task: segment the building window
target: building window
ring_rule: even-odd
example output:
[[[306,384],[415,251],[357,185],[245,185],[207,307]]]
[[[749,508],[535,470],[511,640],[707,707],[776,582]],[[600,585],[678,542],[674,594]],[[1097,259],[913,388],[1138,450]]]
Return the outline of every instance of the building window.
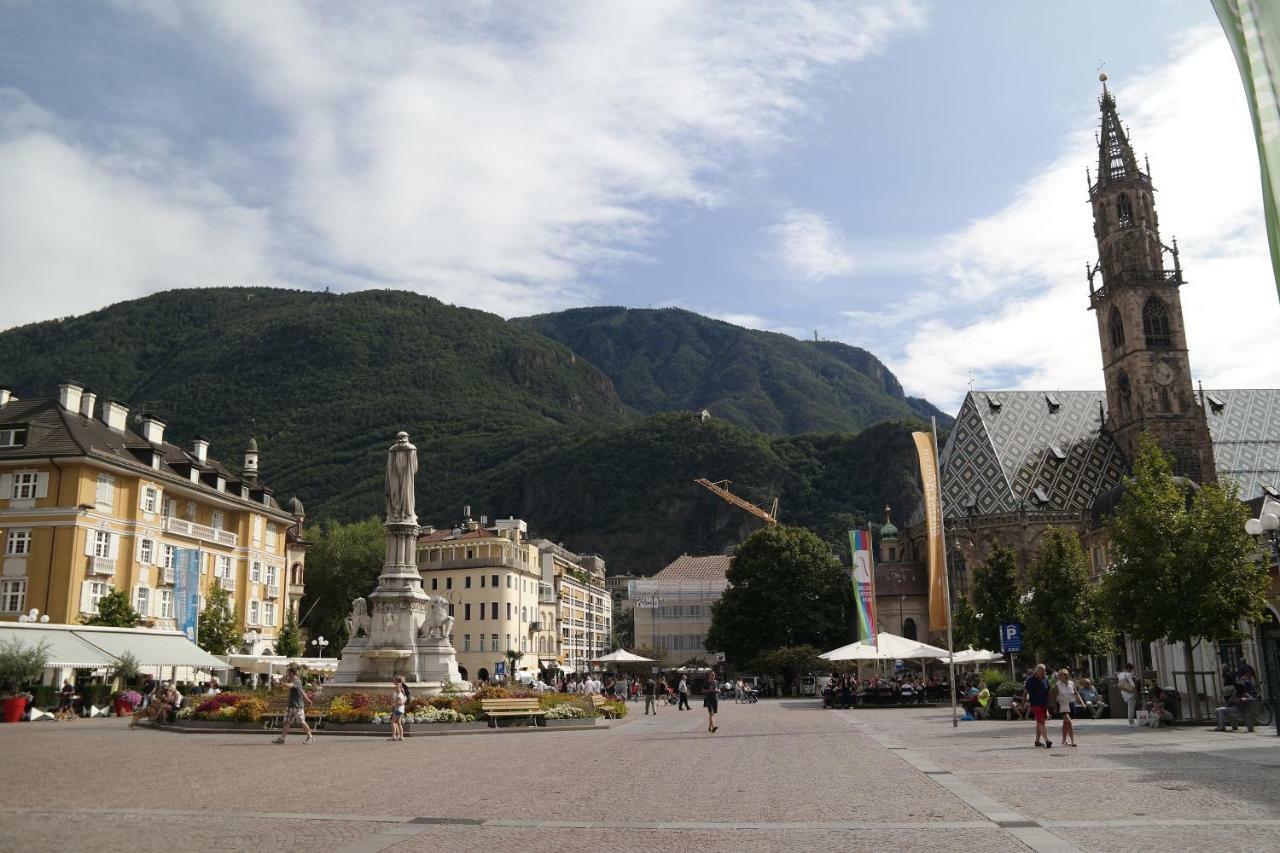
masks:
[[[95,502],[98,507],[109,509],[114,508],[114,501],[115,483],[114,478],[109,475],[104,474],[100,474],[97,478]]]
[[[28,530],[10,530],[7,537],[6,554],[12,556],[24,556],[29,554],[31,546],[31,532]]]
[[[471,643],[471,636],[468,632],[468,634],[464,634],[463,643],[464,648],[463,651],[470,651]]]
[[[145,512],[151,513],[155,513],[159,504],[159,491],[153,486],[148,486],[143,489],[143,494],[142,507]]]
[[[491,586],[495,588],[499,587],[498,578],[497,574],[491,576]]]
[[[486,578],[483,574],[480,577],[480,588],[485,588],[486,582]]]
[[[506,575],[506,587],[510,590],[512,587],[512,581],[513,579],[511,575]]]
[[[176,569],[176,546],[165,544],[163,547],[163,568],[170,570]]]
[[[1143,327],[1146,344],[1148,348],[1168,348],[1172,346],[1172,338],[1167,305],[1158,297],[1152,296],[1147,301],[1143,308]]]
[[[263,615],[264,621],[267,626],[274,626],[276,623],[276,602],[268,601],[263,603]]]
[[[523,607],[521,609],[521,622],[527,621],[527,608]]]
[[[495,633],[490,635],[491,641],[491,651],[499,651],[498,640],[499,642],[499,635]]]
[[[466,555],[466,559],[471,560],[469,559],[474,559],[475,554],[474,549],[467,548],[465,553]]]
[[[89,589],[88,608],[87,612],[97,614],[100,600],[109,592],[110,586],[105,582],[94,581],[89,583]]]
[[[464,603],[464,621],[469,621],[471,618],[471,603]]]
[[[431,583],[431,589],[434,591],[438,589],[438,578],[433,577]]]
[[[173,598],[174,594],[172,590],[166,589],[160,590],[160,617],[166,619],[170,619],[174,618]]]
[[[257,583],[261,581],[261,562],[257,561],[253,561],[251,564],[250,577],[250,582]]]
[[[11,495],[12,499],[30,499],[36,497],[38,480],[38,472],[18,472],[13,475],[13,479]]]
[[[465,576],[464,581],[464,588],[469,589],[471,588],[471,576]]]
[[[25,445],[27,437],[27,426],[16,426],[0,429],[0,447],[20,447]]]
[[[22,612],[25,608],[25,601],[27,581],[23,580],[7,580],[0,582],[0,612]]]
[[[1133,220],[1132,208],[1128,196],[1122,193],[1119,197],[1117,206],[1118,220],[1118,224],[1122,226],[1127,226],[1132,224]]]
[[[135,596],[134,609],[139,615],[144,616],[149,615],[150,609],[150,589],[145,586],[138,586],[135,591]]]
[[[152,564],[154,556],[154,541],[150,539],[144,538],[139,541],[138,562],[143,565],[148,565]]]
[[[506,602],[506,617],[509,621],[512,617],[512,602]]]
[[[267,565],[265,568],[264,579],[268,587],[274,587],[278,585],[278,581],[280,570],[279,566]]]
[[[252,599],[249,601],[248,614],[248,624],[253,625],[259,624],[259,620],[260,604],[258,600]]]
[[[93,556],[102,558],[106,558],[110,556],[111,533],[106,531],[94,531],[94,537]]]
[[[268,525],[266,535],[266,546],[268,551],[275,551],[277,547],[278,528],[274,525]]]
[[[446,581],[446,590],[452,590],[452,578],[447,576]]]
[[[491,618],[495,620],[499,619],[499,611],[498,602],[491,602]]]
[[[224,516],[222,512],[217,510],[211,511],[211,517],[210,526],[218,530],[223,529],[224,520]]]
[[[1110,314],[1109,324],[1112,347],[1118,349],[1124,346],[1125,340],[1122,317],[1118,309],[1113,307]]]

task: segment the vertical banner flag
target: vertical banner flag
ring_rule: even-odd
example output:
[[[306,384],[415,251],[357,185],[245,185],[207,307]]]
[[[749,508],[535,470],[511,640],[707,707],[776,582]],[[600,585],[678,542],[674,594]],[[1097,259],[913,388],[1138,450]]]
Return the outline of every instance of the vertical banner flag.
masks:
[[[929,619],[931,632],[949,628],[950,618],[947,603],[947,583],[942,525],[942,514],[937,463],[932,436],[925,432],[913,432],[912,435],[917,449],[921,472],[927,536],[927,561],[929,580]]]
[[[858,623],[860,641],[875,646],[877,642],[872,544],[870,532],[865,530],[849,531],[852,563],[852,580]]]
[[[1259,159],[1265,220],[1276,286],[1280,289],[1280,163],[1280,5],[1268,0],[1211,0],[1238,65],[1251,115]]]
[[[174,550],[174,616],[176,627],[184,633],[188,639],[194,642],[196,638],[196,625],[198,606],[200,551],[196,549],[179,549]]]

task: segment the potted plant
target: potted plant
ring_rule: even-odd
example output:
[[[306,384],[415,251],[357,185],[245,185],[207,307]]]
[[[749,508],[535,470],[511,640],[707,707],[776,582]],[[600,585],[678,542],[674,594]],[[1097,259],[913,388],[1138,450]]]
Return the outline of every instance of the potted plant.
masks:
[[[130,716],[136,708],[141,704],[142,698],[140,693],[131,689],[126,689],[118,691],[114,695],[113,700],[115,712],[118,717]]]
[[[3,699],[3,722],[17,722],[21,720],[26,706],[26,698],[19,690],[27,684],[40,679],[47,663],[49,643],[45,641],[32,645],[15,638],[0,642],[0,695]]]

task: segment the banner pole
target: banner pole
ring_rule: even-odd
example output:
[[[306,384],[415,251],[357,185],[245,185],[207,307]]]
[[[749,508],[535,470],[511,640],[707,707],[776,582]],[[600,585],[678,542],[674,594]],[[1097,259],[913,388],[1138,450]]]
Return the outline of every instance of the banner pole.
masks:
[[[958,728],[958,719],[956,695],[957,689],[955,678],[953,626],[949,568],[947,562],[947,553],[945,531],[945,510],[942,504],[941,465],[937,436],[936,415],[931,420],[933,449],[934,453],[936,486],[939,504],[939,533],[942,545],[941,549],[942,567],[946,593],[947,635],[948,663],[950,686],[953,728]]]

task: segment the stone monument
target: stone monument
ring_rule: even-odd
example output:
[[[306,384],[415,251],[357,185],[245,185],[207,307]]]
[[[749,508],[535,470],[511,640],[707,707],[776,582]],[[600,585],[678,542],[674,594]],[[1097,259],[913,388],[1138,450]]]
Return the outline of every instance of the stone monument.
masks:
[[[414,479],[418,468],[417,451],[405,432],[399,432],[388,454],[385,485],[386,511],[386,557],[375,590],[366,598],[355,598],[347,621],[348,637],[333,683],[340,684],[390,684],[395,674],[416,685],[415,694],[435,695],[450,683],[462,683],[450,635],[454,621],[445,598],[425,594],[416,564],[416,540],[418,528],[415,506]]]

